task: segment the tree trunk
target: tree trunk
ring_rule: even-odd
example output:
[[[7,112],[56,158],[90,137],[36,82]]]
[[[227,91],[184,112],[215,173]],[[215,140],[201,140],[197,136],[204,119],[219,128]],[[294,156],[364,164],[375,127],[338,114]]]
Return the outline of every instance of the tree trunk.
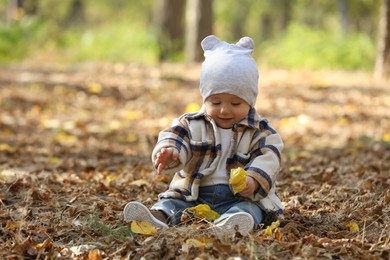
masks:
[[[187,6],[186,17],[187,26],[186,29],[186,55],[187,61],[194,62],[198,62],[203,60],[203,52],[201,48],[200,44],[204,37],[212,34],[213,11],[212,4],[213,0],[188,0]]]
[[[379,79],[390,78],[390,0],[382,0],[380,16],[379,28],[378,49],[375,67],[374,78]]]
[[[14,21],[18,19],[18,13],[19,1],[17,0],[8,0],[7,8],[6,13],[6,22],[7,26],[11,25]]]
[[[76,25],[84,22],[85,20],[85,4],[84,0],[72,0],[68,13],[67,17],[65,19],[64,23],[66,27]]]
[[[184,12],[185,0],[159,0],[158,4],[157,17],[157,21],[158,33],[157,38],[160,49],[159,56],[160,61],[166,60],[183,50],[184,32]]]
[[[344,34],[347,33],[348,29],[348,4],[347,0],[338,0],[338,6],[340,17],[340,23],[341,29]]]
[[[281,31],[284,32],[286,31],[290,23],[291,19],[291,11],[293,2],[290,0],[284,0],[280,3],[282,4],[280,8],[282,11],[280,26]]]

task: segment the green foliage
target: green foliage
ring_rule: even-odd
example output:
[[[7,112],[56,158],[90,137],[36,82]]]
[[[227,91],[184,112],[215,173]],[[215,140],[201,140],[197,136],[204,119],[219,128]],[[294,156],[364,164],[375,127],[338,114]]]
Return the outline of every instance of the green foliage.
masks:
[[[361,0],[348,2],[349,35],[343,36],[340,32],[340,15],[336,1],[327,1],[297,0],[287,8],[286,0],[269,0],[263,1],[249,0],[237,1],[214,1],[214,33],[226,41],[235,42],[242,35],[252,36],[258,47],[259,58],[271,65],[292,68],[302,67],[315,69],[324,68],[369,69],[373,67],[376,50],[375,40],[378,19],[379,1]],[[37,12],[27,15],[21,9],[20,16],[12,24],[7,26],[0,22],[0,64],[10,63],[34,56],[44,57],[47,49],[61,62],[73,62],[96,61],[157,63],[159,54],[159,46],[153,26],[156,9],[154,0],[136,1],[110,0],[84,0],[82,23],[77,24],[72,18],[72,1],[40,0],[37,6]],[[171,61],[184,61],[184,56],[181,51]],[[3,1],[0,5],[0,15],[6,13],[6,5]]]
[[[16,60],[21,60],[27,56],[30,51],[34,50],[42,42],[44,26],[40,20],[34,19],[26,17],[15,23],[11,25],[7,26],[3,24],[0,24],[0,63],[8,63]]]
[[[371,69],[374,63],[376,48],[374,41],[367,36],[361,33],[356,33],[343,36],[340,32],[325,30],[315,30],[301,24],[292,24],[289,27],[285,36],[280,39],[267,42],[263,44],[259,50],[261,54],[261,59],[271,65],[289,68],[299,68],[318,69],[322,68],[341,69]]]
[[[88,228],[96,234],[102,236],[106,236],[112,239],[114,239],[122,241],[126,239],[126,237],[133,237],[134,235],[131,230],[127,227],[122,225],[115,228],[112,227],[99,220],[97,216],[91,215],[90,215],[87,220],[87,224]]]
[[[141,27],[134,26],[130,26],[126,23],[110,23],[96,27],[92,27],[81,30],[68,30],[58,39],[57,43],[58,47],[66,53],[70,62],[77,62],[102,60],[116,62],[124,62],[129,61],[145,63],[152,63],[156,62],[158,53],[157,45],[153,35]]]

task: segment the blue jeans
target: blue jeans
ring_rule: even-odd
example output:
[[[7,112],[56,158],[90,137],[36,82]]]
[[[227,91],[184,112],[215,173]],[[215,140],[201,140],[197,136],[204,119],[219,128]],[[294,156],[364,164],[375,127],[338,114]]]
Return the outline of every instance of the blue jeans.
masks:
[[[231,191],[229,185],[219,184],[218,185],[208,186],[199,188],[199,198],[195,201],[190,201],[190,202],[179,199],[167,198],[160,199],[157,203],[152,206],[152,209],[161,210],[168,216],[169,223],[173,225],[178,225],[183,211],[187,208],[195,206],[199,204],[207,204],[215,211],[221,215],[214,223],[218,223],[232,214],[239,212],[247,212],[254,218],[254,229],[263,221],[263,211],[257,204],[249,200],[234,195]]]

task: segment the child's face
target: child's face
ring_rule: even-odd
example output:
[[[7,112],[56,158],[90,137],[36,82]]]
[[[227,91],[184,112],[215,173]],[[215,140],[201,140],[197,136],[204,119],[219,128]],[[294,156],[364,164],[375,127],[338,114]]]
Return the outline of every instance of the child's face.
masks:
[[[234,124],[240,121],[245,118],[248,114],[250,108],[249,104],[242,99],[234,95],[225,93],[211,95],[207,98],[204,103],[206,108],[206,112],[216,123],[219,127],[224,128],[232,128]]]

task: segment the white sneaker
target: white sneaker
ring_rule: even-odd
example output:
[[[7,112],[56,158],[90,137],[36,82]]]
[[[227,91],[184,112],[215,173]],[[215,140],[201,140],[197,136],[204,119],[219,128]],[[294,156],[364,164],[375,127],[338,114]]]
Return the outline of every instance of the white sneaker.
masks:
[[[133,201],[128,203],[125,207],[123,211],[124,216],[124,220],[127,222],[134,221],[143,221],[147,222],[160,229],[167,229],[168,225],[160,220],[153,216],[149,209],[141,203],[136,201]]]
[[[244,212],[239,212],[231,215],[225,219],[215,225],[217,227],[216,232],[217,230],[217,234],[224,235],[232,235],[232,236],[237,232],[244,236],[248,235],[253,229],[254,223],[253,217],[248,213]]]

